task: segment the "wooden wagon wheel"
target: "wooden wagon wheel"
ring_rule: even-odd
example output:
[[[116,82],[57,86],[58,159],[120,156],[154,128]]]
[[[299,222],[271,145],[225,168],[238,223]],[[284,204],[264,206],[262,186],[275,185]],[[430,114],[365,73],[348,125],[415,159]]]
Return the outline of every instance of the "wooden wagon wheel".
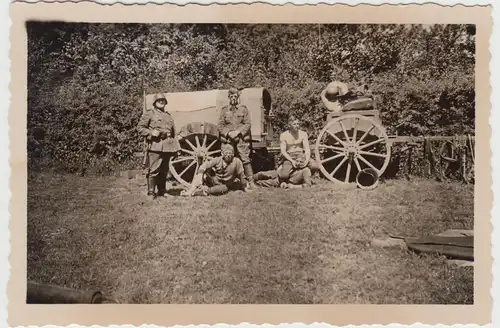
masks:
[[[320,170],[327,179],[333,182],[348,183],[355,180],[357,173],[366,168],[370,168],[376,171],[380,177],[389,164],[391,153],[391,144],[384,128],[379,124],[369,117],[357,114],[346,114],[329,121],[319,134],[316,143],[315,155],[319,165]]]
[[[217,156],[220,152],[220,144],[218,136],[216,135],[204,133],[198,133],[185,136],[179,142],[181,149],[181,154],[170,160],[169,167],[171,173],[175,179],[185,187],[190,187],[194,177],[198,172],[199,168],[204,162]]]

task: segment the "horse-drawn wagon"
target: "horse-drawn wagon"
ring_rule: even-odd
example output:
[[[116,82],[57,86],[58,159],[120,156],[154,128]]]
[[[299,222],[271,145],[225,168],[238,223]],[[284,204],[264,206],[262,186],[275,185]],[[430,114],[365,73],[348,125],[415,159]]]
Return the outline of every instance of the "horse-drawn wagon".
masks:
[[[220,154],[219,130],[217,125],[221,108],[229,103],[228,90],[207,90],[203,91],[168,93],[168,109],[174,120],[181,149],[180,155],[170,160],[170,171],[175,180],[188,188],[202,163]],[[247,88],[240,91],[240,103],[248,108],[251,122],[252,145],[255,153],[265,153],[273,137],[271,122],[269,118],[272,108],[270,93],[264,88]],[[154,94],[144,92],[144,111],[152,107]]]

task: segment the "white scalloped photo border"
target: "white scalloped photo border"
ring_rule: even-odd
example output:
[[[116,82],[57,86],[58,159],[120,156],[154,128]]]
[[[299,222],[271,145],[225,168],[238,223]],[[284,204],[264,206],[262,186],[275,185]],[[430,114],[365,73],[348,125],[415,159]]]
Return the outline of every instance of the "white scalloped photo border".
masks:
[[[453,0],[417,1],[401,0],[354,0],[350,1],[320,0],[270,0],[252,1],[248,0],[230,1],[188,0],[162,1],[156,0],[152,1],[126,0],[115,1],[109,0],[97,0],[93,1],[85,0],[61,1],[15,0],[11,2],[35,3],[40,2],[93,2],[105,5],[119,3],[128,5],[153,3],[160,4],[211,4],[215,3],[222,4],[254,3],[256,2],[280,5],[285,4],[345,4],[352,5],[367,4],[371,5],[394,4],[437,4],[446,6],[461,5],[493,5],[493,27],[490,45],[491,60],[490,65],[491,106],[490,118],[491,134],[490,145],[492,156],[491,160],[493,200],[492,220],[493,228],[492,238],[493,274],[493,282],[491,292],[493,300],[492,324],[481,327],[500,327],[500,311],[495,297],[499,295],[498,279],[495,279],[498,267],[495,254],[498,254],[498,242],[494,242],[500,237],[495,221],[500,217],[500,211],[498,201],[500,174],[500,165],[495,164],[500,161],[500,151],[495,151],[496,146],[500,144],[500,115],[499,111],[500,97],[499,79],[500,65],[500,29],[500,0],[465,0],[461,1]],[[9,2],[5,0],[0,0],[0,8],[1,12],[0,23],[3,27],[0,34],[0,39],[2,46],[0,66],[2,70],[0,77],[1,90],[0,97],[3,101],[0,123],[0,153],[4,154],[1,161],[1,172],[7,174],[0,174],[0,183],[3,189],[0,205],[2,212],[0,223],[0,261],[1,274],[0,293],[0,328],[7,327],[7,284],[10,273],[10,267],[8,257],[10,253],[9,232],[8,228],[9,220],[9,207],[11,194],[9,189],[10,175],[9,136],[8,113],[12,96],[9,91],[10,75],[10,64],[9,55],[10,47],[9,36],[11,23],[9,16]],[[307,325],[300,323],[290,323],[278,325],[258,325],[243,323],[236,325],[221,324],[209,325],[171,326],[177,328],[185,327],[202,328],[209,327],[226,328],[230,327],[251,328],[255,327],[268,328],[274,327],[287,328],[296,328],[303,327],[318,328],[337,327],[322,323],[318,323]],[[389,328],[396,327],[434,327],[438,328],[451,327],[480,327],[476,325],[424,325],[416,323],[412,325],[391,324],[387,325],[366,325],[356,326],[350,325],[342,327],[385,327]],[[161,327],[154,325],[142,325],[139,327]],[[137,327],[129,325],[114,326],[108,327]],[[67,327],[85,327],[78,325],[71,325]],[[59,326],[48,325],[44,327],[57,327]],[[90,327],[102,327],[94,325]]]

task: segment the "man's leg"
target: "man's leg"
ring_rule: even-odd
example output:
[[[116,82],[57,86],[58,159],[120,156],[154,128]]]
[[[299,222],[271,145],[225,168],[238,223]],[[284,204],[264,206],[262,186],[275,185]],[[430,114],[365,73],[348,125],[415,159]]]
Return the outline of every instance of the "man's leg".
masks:
[[[146,178],[147,178],[148,188],[148,195],[152,196],[156,196],[155,189],[155,188],[157,184],[158,177],[162,163],[162,160],[161,153],[155,152],[149,152],[149,167],[148,172]]]
[[[156,183],[157,185],[157,192],[158,196],[164,196],[166,192],[166,181],[169,168],[169,162],[171,154],[169,153],[161,153],[161,163],[158,174]]]
[[[302,169],[294,171],[290,177],[289,182],[290,184],[297,185],[303,185],[310,186],[312,185],[311,178],[311,170],[307,167]]]
[[[291,162],[285,159],[281,167],[278,171],[278,175],[280,182],[288,182],[289,179],[292,173],[293,167]]]
[[[221,195],[227,193],[229,190],[228,186],[222,183],[215,177],[210,176],[208,181],[207,182],[207,186],[209,187],[207,190],[207,194],[216,196],[217,195]]]
[[[254,182],[254,176],[253,169],[251,165],[250,155],[251,151],[251,146],[250,142],[240,141],[237,145],[237,151],[240,158],[243,164],[244,168],[245,175],[248,182],[250,188],[254,189],[256,186]]]
[[[278,174],[276,170],[271,170],[267,171],[262,171],[254,174],[254,180],[255,182],[260,181],[274,179],[278,177]]]
[[[269,171],[262,171],[255,174],[254,175],[254,181],[256,185],[263,187],[279,187],[279,185],[278,174],[276,170],[271,170]]]
[[[279,187],[280,185],[279,179],[277,177],[271,179],[255,181],[258,186],[265,187]]]

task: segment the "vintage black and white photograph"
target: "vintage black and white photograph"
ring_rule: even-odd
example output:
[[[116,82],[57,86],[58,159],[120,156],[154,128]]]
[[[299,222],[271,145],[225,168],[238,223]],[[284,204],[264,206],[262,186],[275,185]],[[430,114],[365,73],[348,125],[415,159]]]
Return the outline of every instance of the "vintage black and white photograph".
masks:
[[[224,24],[98,23],[31,20],[26,23],[28,79],[27,145],[28,163],[26,303],[219,304],[474,304],[474,215],[476,94],[475,90],[476,26],[472,24]]]

